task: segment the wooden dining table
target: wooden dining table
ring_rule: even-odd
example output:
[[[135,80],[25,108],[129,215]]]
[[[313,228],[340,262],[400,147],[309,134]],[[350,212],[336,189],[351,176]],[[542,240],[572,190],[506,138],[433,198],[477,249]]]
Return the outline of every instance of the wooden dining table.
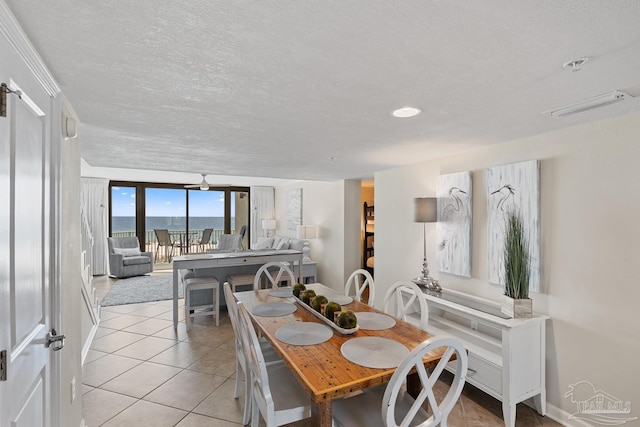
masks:
[[[295,322],[311,322],[324,323],[303,307],[299,301],[292,297],[282,298],[271,296],[268,290],[256,290],[235,293],[237,300],[246,307],[258,331],[268,340],[290,370],[310,396],[312,404],[312,426],[328,427],[332,425],[332,401],[343,397],[351,393],[388,382],[396,368],[372,368],[359,365],[348,360],[342,355],[341,348],[344,343],[353,338],[370,336],[387,338],[403,344],[410,351],[430,337],[426,332],[409,323],[397,319],[394,327],[382,330],[366,330],[361,328],[353,334],[343,334],[335,330],[330,340],[314,345],[292,345],[282,342],[276,338],[276,331],[283,326]],[[256,306],[270,302],[288,302],[296,304],[296,311],[291,314],[277,317],[266,317],[253,315],[252,311]],[[356,312],[381,312],[363,303],[354,301],[347,305],[343,305],[343,310],[350,310]],[[442,352],[431,352],[423,360],[427,368],[434,367],[442,357]],[[315,283],[316,294],[321,295],[323,289],[330,289],[326,292],[338,292]]]

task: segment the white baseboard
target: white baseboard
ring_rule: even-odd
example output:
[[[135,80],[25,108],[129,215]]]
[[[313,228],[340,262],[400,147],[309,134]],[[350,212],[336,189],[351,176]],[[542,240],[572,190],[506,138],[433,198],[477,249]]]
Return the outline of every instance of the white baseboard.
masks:
[[[546,416],[563,425],[569,427],[593,427],[592,425],[583,420],[579,419],[570,419],[571,414],[547,402],[547,412]]]

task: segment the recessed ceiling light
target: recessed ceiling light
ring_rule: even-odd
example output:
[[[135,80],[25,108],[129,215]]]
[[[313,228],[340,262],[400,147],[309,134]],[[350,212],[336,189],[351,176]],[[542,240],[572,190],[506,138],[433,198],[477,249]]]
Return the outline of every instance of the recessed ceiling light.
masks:
[[[392,113],[393,116],[397,118],[407,118],[415,116],[421,113],[422,110],[418,108],[412,107],[405,107],[394,110]]]

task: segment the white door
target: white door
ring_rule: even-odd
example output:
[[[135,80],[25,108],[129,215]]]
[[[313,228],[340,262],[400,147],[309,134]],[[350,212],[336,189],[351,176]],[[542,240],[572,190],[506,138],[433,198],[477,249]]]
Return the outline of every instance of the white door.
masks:
[[[22,91],[22,100],[14,94],[7,94],[6,117],[0,117],[0,351],[6,351],[6,381],[0,381],[0,427],[30,427],[51,426],[51,363],[53,359],[51,348],[45,348],[46,337],[51,327],[50,313],[51,295],[50,260],[54,241],[50,224],[51,204],[50,112],[52,107],[52,100],[0,31],[0,83],[6,83],[9,89]]]

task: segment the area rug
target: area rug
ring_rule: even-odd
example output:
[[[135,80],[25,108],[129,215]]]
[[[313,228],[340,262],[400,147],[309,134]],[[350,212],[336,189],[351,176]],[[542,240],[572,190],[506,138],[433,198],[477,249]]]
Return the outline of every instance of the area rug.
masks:
[[[117,280],[103,299],[101,303],[102,307],[111,306],[165,300],[171,300],[173,297],[173,274],[168,273],[149,276],[139,276],[121,279]],[[179,286],[179,297],[183,299],[183,289]]]

